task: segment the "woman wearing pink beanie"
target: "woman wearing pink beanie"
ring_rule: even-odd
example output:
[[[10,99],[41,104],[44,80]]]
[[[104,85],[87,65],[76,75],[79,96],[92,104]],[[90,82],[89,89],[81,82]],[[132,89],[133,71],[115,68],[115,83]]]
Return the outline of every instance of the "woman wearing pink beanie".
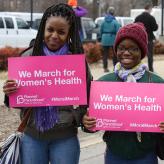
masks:
[[[155,83],[164,83],[164,79],[153,73],[149,71],[146,65],[142,63],[142,59],[146,56],[147,52],[147,42],[148,44],[147,34],[144,27],[142,23],[132,23],[121,28],[117,33],[114,46],[114,50],[118,59],[118,63],[115,65],[114,72],[109,74],[105,75],[98,79],[98,81],[121,82],[150,83],[148,82]],[[106,143],[105,164],[157,164],[158,162],[156,151],[156,137],[160,135],[154,133],[138,132],[109,131],[105,131],[103,138]],[[86,114],[83,118],[83,123],[86,129],[93,128],[96,124],[96,119],[91,117]],[[164,132],[164,122],[159,123],[160,130]]]

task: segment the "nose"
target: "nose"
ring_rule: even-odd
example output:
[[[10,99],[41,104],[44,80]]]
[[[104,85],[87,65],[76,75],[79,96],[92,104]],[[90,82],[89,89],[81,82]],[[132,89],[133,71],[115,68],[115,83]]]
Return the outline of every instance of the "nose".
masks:
[[[56,31],[55,30],[52,34],[52,38],[57,38],[58,36]]]
[[[131,55],[128,49],[126,49],[123,54],[127,55]]]

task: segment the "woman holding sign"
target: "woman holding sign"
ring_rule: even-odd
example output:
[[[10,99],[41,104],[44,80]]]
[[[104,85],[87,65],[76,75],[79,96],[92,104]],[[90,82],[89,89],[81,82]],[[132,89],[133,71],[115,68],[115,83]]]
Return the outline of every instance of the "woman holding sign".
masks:
[[[147,38],[147,34],[143,24],[139,23],[132,23],[121,28],[117,33],[114,48],[118,61],[119,61],[114,68],[114,72],[101,77],[98,81],[126,82],[143,83],[164,83],[163,79],[157,75],[149,71],[146,65],[142,63],[142,59],[146,56],[147,52],[147,45],[148,41]],[[132,132],[110,131],[105,131],[103,138],[107,146],[105,156],[105,164],[157,164],[158,162],[156,151],[156,136],[154,133],[138,132]],[[91,117],[86,114],[83,118],[83,122],[84,126],[88,129],[92,128],[96,126],[96,119]],[[164,131],[164,123],[159,123],[159,125],[161,132]],[[110,87],[109,90],[110,93]]]
[[[79,142],[77,136],[77,127],[81,125],[81,121],[87,109],[87,105],[74,107],[73,104],[69,106],[65,106],[35,107],[31,109],[33,109],[24,132],[24,136],[22,138],[21,152],[22,154],[22,164],[78,164],[79,162],[80,149]],[[42,18],[36,39],[33,47],[24,52],[22,56],[38,56],[42,55],[47,56],[63,55],[68,54],[82,54],[83,52],[82,44],[80,40],[79,31],[77,23],[75,14],[73,10],[69,5],[63,4],[58,4],[50,7],[46,10]],[[5,103],[8,104],[8,96],[13,93],[18,91],[19,89],[15,80],[7,80],[3,88],[3,90],[6,96]],[[87,94],[89,93],[90,85],[90,81],[93,80],[88,67],[86,63]],[[21,111],[21,115],[23,119],[23,117],[28,109],[22,108]]]

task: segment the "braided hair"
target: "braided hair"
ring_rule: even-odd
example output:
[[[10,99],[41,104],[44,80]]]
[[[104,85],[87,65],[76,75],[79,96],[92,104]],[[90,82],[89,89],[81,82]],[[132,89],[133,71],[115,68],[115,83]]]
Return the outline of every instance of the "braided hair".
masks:
[[[44,34],[46,22],[49,17],[54,16],[60,16],[64,18],[68,21],[70,25],[69,34],[69,49],[73,55],[74,54],[83,53],[82,43],[81,42],[79,34],[79,30],[77,22],[77,18],[75,14],[73,9],[69,5],[61,3],[60,4],[54,5],[50,6],[52,7],[47,8],[43,15],[36,38],[34,45],[33,52],[32,56],[39,56],[43,54],[43,46],[42,48],[44,38]]]

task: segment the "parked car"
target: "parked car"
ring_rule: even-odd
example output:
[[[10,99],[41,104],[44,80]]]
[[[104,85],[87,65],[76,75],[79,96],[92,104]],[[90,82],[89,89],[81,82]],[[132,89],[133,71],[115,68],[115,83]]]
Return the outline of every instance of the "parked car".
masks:
[[[8,16],[4,14],[0,14],[0,47],[10,46],[13,47],[24,47],[24,48],[29,46],[30,42],[36,38],[37,30],[31,29],[26,21],[21,18],[13,16]]]
[[[26,21],[30,26],[31,24],[31,16],[33,21],[37,19],[40,19],[43,15],[43,13],[32,13],[32,16],[30,12],[0,12],[0,16],[1,14],[5,14],[5,16],[13,16],[21,18]]]
[[[84,40],[96,40],[97,38],[97,36],[96,25],[93,19],[88,17],[82,17],[81,20],[81,24],[83,32],[84,38]]]
[[[39,28],[40,22],[41,22],[41,18],[38,18],[34,20],[32,24],[32,28],[36,30],[40,29]]]

